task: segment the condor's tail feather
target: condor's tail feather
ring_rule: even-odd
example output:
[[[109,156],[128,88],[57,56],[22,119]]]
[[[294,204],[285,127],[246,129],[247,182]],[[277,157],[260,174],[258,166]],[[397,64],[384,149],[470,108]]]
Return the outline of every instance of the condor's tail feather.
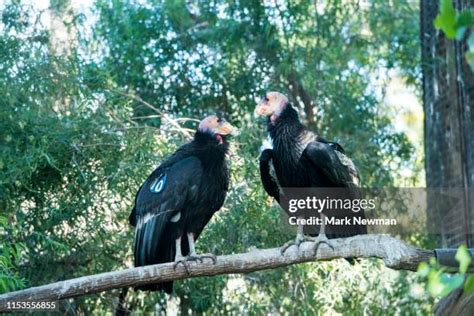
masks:
[[[154,216],[144,223],[140,221],[138,223],[135,238],[134,249],[135,267],[143,266],[162,263],[173,261],[175,256],[175,248],[174,241],[166,240],[166,235],[162,234],[163,224],[159,217],[160,216]],[[164,283],[150,284],[135,287],[135,290],[152,291],[163,291],[169,294],[172,294],[173,282],[162,282]]]

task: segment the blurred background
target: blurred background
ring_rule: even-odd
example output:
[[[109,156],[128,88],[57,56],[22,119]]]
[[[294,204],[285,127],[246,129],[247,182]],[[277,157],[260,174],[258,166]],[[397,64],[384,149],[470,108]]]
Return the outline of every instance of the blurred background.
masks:
[[[294,236],[280,225],[280,211],[262,189],[257,166],[259,146],[266,133],[263,123],[252,116],[256,98],[268,90],[278,90],[289,96],[307,126],[329,139],[340,142],[359,167],[363,187],[424,187],[423,154],[423,109],[421,105],[420,16],[418,1],[402,0],[251,1],[65,0],[0,0],[0,293],[85,275],[132,267],[133,228],[127,223],[136,190],[161,160],[190,138],[199,119],[220,110],[241,132],[232,139],[231,188],[223,209],[214,217],[197,243],[198,251],[226,254],[244,252],[253,247],[266,248],[279,246]],[[433,303],[414,273],[392,271],[374,258],[352,266],[344,260],[303,264],[262,272],[178,281],[172,299],[162,294],[116,290],[66,301],[60,309],[67,314],[115,313],[120,298],[132,312],[202,313],[209,314],[310,314],[319,313],[364,314],[429,314]],[[407,241],[418,246],[428,245],[425,236],[411,235]]]

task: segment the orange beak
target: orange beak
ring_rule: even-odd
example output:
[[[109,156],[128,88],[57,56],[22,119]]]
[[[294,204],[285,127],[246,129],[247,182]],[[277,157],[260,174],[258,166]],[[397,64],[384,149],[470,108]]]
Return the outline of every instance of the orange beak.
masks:
[[[217,129],[217,133],[221,135],[227,135],[232,133],[236,130],[235,129],[231,124],[227,122],[222,122],[224,123],[219,124],[219,126]]]
[[[257,104],[257,105],[254,112],[257,116],[269,116],[272,114],[271,107],[263,100]]]

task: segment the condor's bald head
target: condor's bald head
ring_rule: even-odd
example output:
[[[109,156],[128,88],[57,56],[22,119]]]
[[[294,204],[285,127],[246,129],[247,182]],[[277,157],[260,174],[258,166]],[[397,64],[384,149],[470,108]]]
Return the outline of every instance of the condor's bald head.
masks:
[[[288,99],[283,93],[277,92],[271,91],[273,92],[267,92],[264,98],[259,101],[255,109],[255,113],[260,116],[270,116],[273,122],[276,119],[289,103]]]
[[[211,115],[204,118],[200,123],[198,127],[198,131],[211,133],[211,134],[215,135],[216,139],[221,143],[223,142],[225,136],[230,134],[234,132],[235,128],[223,118],[217,115]]]

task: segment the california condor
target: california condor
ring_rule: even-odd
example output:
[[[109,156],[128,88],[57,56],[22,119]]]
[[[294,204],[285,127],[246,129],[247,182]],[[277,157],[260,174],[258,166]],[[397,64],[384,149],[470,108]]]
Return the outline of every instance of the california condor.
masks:
[[[226,157],[229,146],[227,136],[234,130],[233,126],[220,117],[213,115],[205,118],[201,121],[192,141],[182,146],[159,166],[147,179],[137,193],[134,207],[129,218],[130,224],[136,227],[134,242],[134,263],[136,267],[154,264],[175,261],[175,268],[180,262],[188,272],[187,261],[201,261],[205,258],[211,258],[215,263],[215,255],[197,255],[195,249],[195,241],[211,218],[223,205],[229,185],[229,177]],[[144,290],[172,292],[172,281],[163,283],[146,285],[136,289]]]
[[[297,111],[289,102],[288,98],[279,92],[268,92],[264,98],[257,104],[255,111],[256,115],[268,117],[267,128],[269,139],[264,147],[260,156],[260,172],[263,185],[267,193],[279,202],[286,188],[342,188],[346,195],[351,201],[360,198],[359,179],[357,170],[353,162],[345,154],[342,146],[337,143],[327,141],[306,128],[300,121]],[[327,238],[338,238],[368,233],[365,225],[327,225],[325,216],[329,216],[329,212],[321,212],[322,224],[319,228],[319,235],[315,238],[304,235],[302,225],[298,225],[298,230],[296,240],[285,244],[282,248],[282,253],[291,245],[299,245],[305,241],[314,241],[314,252],[322,242],[333,248]],[[331,212],[331,216],[340,218],[357,216],[365,219],[363,210],[356,213],[351,210],[338,210],[337,214]]]

